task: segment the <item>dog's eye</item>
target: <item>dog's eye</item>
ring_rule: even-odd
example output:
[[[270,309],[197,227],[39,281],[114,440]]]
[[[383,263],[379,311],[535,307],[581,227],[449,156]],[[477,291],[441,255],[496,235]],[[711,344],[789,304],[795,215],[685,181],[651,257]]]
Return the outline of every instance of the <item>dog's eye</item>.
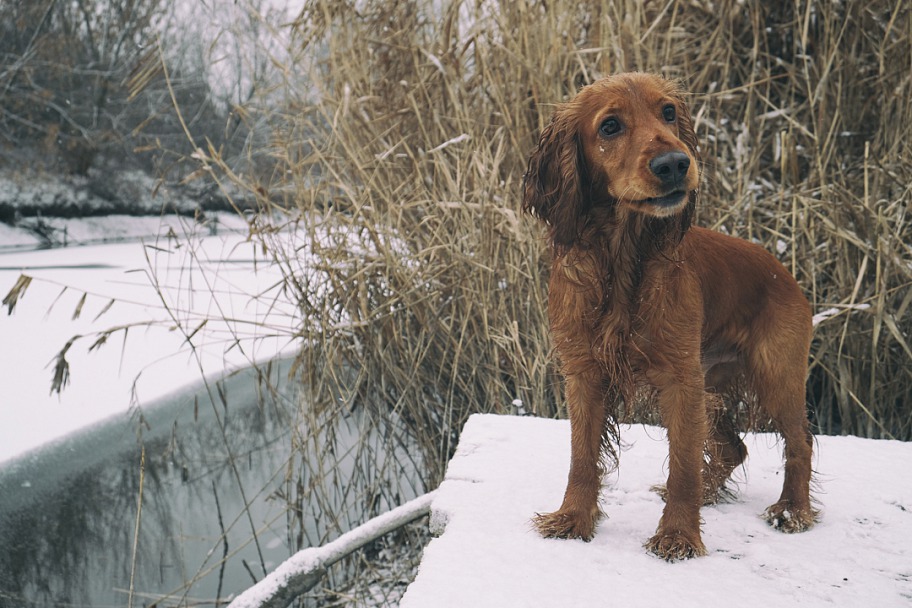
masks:
[[[613,135],[617,133],[621,130],[621,123],[615,118],[606,118],[601,125],[599,130],[602,135],[607,137]]]
[[[676,110],[674,105],[669,104],[664,107],[662,111],[663,117],[667,122],[674,122],[676,119]]]

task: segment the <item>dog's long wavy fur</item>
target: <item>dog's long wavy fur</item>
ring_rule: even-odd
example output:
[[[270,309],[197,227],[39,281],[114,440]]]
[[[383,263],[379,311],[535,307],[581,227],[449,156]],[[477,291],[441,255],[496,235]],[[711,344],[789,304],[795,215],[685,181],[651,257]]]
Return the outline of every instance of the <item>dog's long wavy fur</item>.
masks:
[[[669,479],[662,493],[667,503],[655,534],[645,546],[663,559],[674,560],[705,554],[700,527],[699,506],[717,499],[731,473],[748,453],[725,409],[749,398],[784,438],[786,464],[782,496],[763,514],[772,525],[787,532],[807,530],[817,519],[809,497],[812,442],[805,410],[804,392],[811,331],[810,308],[797,283],[773,256],[755,244],[692,226],[700,181],[700,156],[693,124],[678,84],[650,74],[629,73],[608,77],[583,88],[569,103],[558,106],[531,156],[524,182],[523,209],[544,222],[553,256],[549,287],[549,314],[552,338],[564,380],[571,435],[571,466],[563,502],[556,512],[536,515],[534,525],[546,537],[592,539],[600,514],[598,499],[604,472],[617,464],[618,408],[632,406],[639,386],[651,389],[669,437]]]

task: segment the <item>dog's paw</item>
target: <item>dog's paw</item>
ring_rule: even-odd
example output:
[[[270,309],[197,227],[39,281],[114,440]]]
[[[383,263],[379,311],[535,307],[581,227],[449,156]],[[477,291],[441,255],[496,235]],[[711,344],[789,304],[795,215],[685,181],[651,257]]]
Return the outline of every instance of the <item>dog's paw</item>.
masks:
[[[598,513],[588,514],[572,511],[559,510],[555,512],[535,515],[532,520],[533,525],[544,538],[581,539],[587,542],[593,538],[598,518]]]
[[[817,521],[819,513],[815,510],[810,508],[796,508],[788,501],[780,501],[769,507],[764,513],[762,517],[773,528],[786,533],[796,533],[805,531],[811,528]]]
[[[666,561],[673,562],[706,555],[707,551],[699,536],[695,538],[680,531],[672,532],[659,532],[645,543],[644,547],[650,552]]]

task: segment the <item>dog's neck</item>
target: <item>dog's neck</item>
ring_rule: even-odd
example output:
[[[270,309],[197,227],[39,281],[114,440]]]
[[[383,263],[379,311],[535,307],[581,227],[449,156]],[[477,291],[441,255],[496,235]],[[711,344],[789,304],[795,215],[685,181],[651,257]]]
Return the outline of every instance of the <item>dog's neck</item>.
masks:
[[[668,218],[657,218],[625,209],[610,209],[610,217],[599,223],[598,212],[592,216],[598,222],[592,236],[592,250],[599,258],[601,289],[600,322],[601,350],[606,368],[619,395],[625,402],[632,403],[636,389],[630,358],[631,352],[630,341],[633,336],[635,320],[639,314],[640,293],[645,284],[651,285],[663,278],[654,275],[666,264],[675,264],[679,257],[678,248],[689,225],[689,217],[675,216]]]
[[[582,238],[584,246],[598,252],[604,298],[603,307],[610,308],[619,307],[635,315],[637,298],[647,267],[652,260],[661,259],[672,262],[677,258],[676,250],[690,224],[691,204],[683,213],[665,218],[659,218],[616,206],[598,206],[593,208]]]

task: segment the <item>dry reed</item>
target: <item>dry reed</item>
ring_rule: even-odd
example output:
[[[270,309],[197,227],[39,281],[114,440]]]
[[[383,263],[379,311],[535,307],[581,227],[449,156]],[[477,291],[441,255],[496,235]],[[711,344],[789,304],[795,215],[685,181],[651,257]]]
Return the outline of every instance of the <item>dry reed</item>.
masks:
[[[255,233],[286,268],[287,288],[305,318],[299,366],[316,410],[361,409],[376,421],[393,418],[419,450],[425,484],[439,481],[465,418],[475,412],[561,414],[561,386],[552,364],[545,312],[548,257],[535,221],[519,216],[521,182],[526,159],[553,106],[599,76],[623,70],[653,71],[685,81],[705,161],[698,223],[764,244],[794,272],[820,317],[813,343],[808,403],[819,432],[912,439],[912,315],[912,231],[909,220],[912,101],[912,6],[901,0],[880,0],[869,3],[692,1],[487,2],[366,0],[347,3],[311,0],[294,25],[296,62],[285,66],[284,109],[271,108],[261,116],[270,129],[267,149],[275,170],[271,173],[233,174],[213,150],[213,165],[263,204]],[[307,242],[287,243],[272,228],[276,210],[293,210]]]
[[[295,548],[319,543],[440,481],[465,419],[475,411],[561,416],[561,384],[552,362],[546,315],[548,253],[536,221],[519,215],[522,174],[552,107],[602,75],[629,70],[653,71],[684,80],[705,162],[697,222],[765,245],[794,272],[818,315],[807,396],[818,432],[912,440],[912,230],[909,217],[912,177],[912,8],[906,0],[860,2],[707,0],[540,2],[433,0],[308,0],[294,25],[292,62],[275,66],[282,80],[235,113],[250,127],[248,155],[241,159],[224,158],[220,150],[195,148],[196,176],[208,175],[260,202],[260,211],[251,221],[252,235],[284,269],[283,295],[297,304],[302,348],[294,367],[308,396],[293,425],[298,456],[288,461],[274,496],[287,502],[289,545]],[[3,303],[12,309],[28,283],[15,286]]]

